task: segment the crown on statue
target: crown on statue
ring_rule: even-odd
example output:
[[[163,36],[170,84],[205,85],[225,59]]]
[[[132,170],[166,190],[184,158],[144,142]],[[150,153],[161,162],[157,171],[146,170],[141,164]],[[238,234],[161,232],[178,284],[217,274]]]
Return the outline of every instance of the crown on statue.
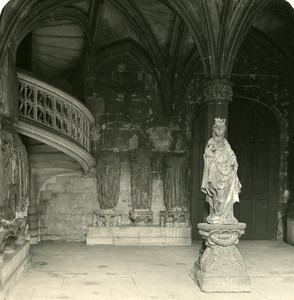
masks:
[[[213,127],[222,127],[226,128],[225,122],[226,124],[226,119],[215,118],[215,123]]]

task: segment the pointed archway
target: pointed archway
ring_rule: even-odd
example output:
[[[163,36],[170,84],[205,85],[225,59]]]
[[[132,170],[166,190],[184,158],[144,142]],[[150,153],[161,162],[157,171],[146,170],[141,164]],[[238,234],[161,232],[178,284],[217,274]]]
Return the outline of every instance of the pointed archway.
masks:
[[[277,217],[279,198],[279,162],[280,140],[280,128],[279,123],[276,117],[270,109],[260,103],[241,99],[236,99],[229,105],[229,141],[237,156],[239,165],[238,174],[243,187],[240,197],[240,202],[235,205],[235,214],[240,222],[245,222],[247,225],[245,239],[276,239]]]

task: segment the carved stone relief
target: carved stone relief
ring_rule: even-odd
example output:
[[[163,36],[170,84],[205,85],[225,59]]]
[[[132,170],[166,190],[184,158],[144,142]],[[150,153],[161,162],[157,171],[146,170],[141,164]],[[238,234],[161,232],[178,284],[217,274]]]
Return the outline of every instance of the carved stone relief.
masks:
[[[179,156],[167,156],[165,159],[165,172],[164,189],[164,193],[165,205],[167,210],[172,210],[176,208],[182,209],[187,208],[186,189],[186,174],[187,162],[185,157]]]
[[[26,149],[21,140],[18,134],[8,121],[4,119],[5,120],[1,120],[0,137],[0,163],[1,167],[0,174],[0,194],[0,247],[0,253],[9,254],[14,251],[14,241],[16,238],[16,244],[23,244],[29,238],[27,222],[27,218],[29,199],[29,172],[28,159]],[[0,254],[0,264],[3,260],[3,254]]]
[[[13,219],[19,215],[22,214],[26,216],[28,199],[28,190],[29,174],[28,159],[26,149],[16,131],[11,127],[4,125],[1,131],[1,177],[2,195],[0,203],[0,207],[2,218],[9,219]]]
[[[101,210],[114,209],[118,201],[120,186],[120,159],[117,153],[104,152],[99,156],[97,164],[97,187],[99,203]]]
[[[138,149],[130,152],[131,174],[131,185],[132,203],[134,209],[150,209],[151,205],[152,193],[152,178],[151,159],[151,155],[150,150],[146,149]]]
[[[129,211],[129,217],[132,225],[150,225],[153,219],[153,213],[154,212],[150,211],[152,198],[152,180],[151,157],[151,153],[149,149],[140,149],[140,148],[130,152],[131,179],[131,190],[133,210]]]
[[[224,80],[212,80],[214,81],[209,81],[204,84],[204,101],[231,101],[232,99],[233,94],[232,87],[232,83],[229,82]]]
[[[198,226],[200,234],[205,241],[206,248],[201,250],[198,262],[196,262],[193,270],[192,271],[192,276],[199,284],[202,291],[209,292],[246,292],[250,291],[250,279],[246,272],[246,268],[241,255],[236,246],[239,242],[239,238],[245,233],[246,224],[242,223],[238,223],[237,225],[227,225],[215,224],[199,223]]]

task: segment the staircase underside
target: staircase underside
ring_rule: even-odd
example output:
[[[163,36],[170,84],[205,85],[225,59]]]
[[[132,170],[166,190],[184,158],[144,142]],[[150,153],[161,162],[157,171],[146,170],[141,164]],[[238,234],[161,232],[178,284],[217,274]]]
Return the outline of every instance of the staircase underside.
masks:
[[[45,144],[55,148],[71,157],[81,165],[83,169],[85,174],[88,174],[90,170],[95,164],[93,157],[83,148],[66,137],[54,132],[51,130],[43,128],[39,124],[35,124],[31,122],[29,122],[24,119],[20,119],[14,124],[19,133],[39,141]]]

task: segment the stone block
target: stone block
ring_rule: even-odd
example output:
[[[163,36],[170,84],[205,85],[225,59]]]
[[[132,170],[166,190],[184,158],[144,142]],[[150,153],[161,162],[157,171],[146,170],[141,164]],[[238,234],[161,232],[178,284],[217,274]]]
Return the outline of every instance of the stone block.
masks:
[[[141,227],[143,226],[129,226],[111,227],[107,227],[87,226],[87,244],[93,244],[97,241],[97,245],[102,244],[109,242],[109,245],[115,244],[116,245],[191,245],[191,227],[187,228],[171,228],[155,226]]]
[[[1,265],[0,272],[0,299],[6,299],[6,295],[9,289],[14,285],[15,285],[19,277],[23,271],[25,267],[30,261],[31,257],[29,253],[30,245],[31,243],[27,242],[23,245],[16,246],[14,253],[6,256],[5,259],[4,264]]]
[[[70,182],[70,177],[68,176],[56,176],[56,183],[64,185]]]
[[[123,226],[119,227],[113,227],[113,234],[115,238],[132,238],[139,239],[140,235],[138,228],[135,228],[127,226]]]
[[[28,210],[28,214],[31,215],[36,214],[37,210],[36,206],[30,206]]]
[[[45,205],[39,205],[38,208],[38,213],[44,215],[46,214],[47,210],[47,206]]]
[[[38,217],[37,213],[33,214],[30,214],[29,217],[29,222],[31,222],[38,221]]]
[[[40,199],[44,201],[45,200],[51,200],[52,196],[52,191],[50,190],[44,190],[46,191],[41,191],[40,194]]]
[[[105,237],[89,238],[87,237],[86,241],[86,245],[114,245],[113,238],[114,237]]]
[[[140,245],[140,241],[139,237],[114,237],[113,241],[114,245]]]
[[[39,237],[37,236],[32,237],[31,235],[30,239],[30,243],[31,245],[35,245],[39,243]]]
[[[38,229],[30,229],[29,232],[31,238],[37,236],[38,236]]]
[[[38,220],[34,221],[29,220],[29,224],[30,230],[34,229],[38,227]]]
[[[66,192],[65,185],[61,184],[53,183],[47,183],[46,185],[46,189],[52,192],[53,193],[59,194],[60,193],[64,193]]]

